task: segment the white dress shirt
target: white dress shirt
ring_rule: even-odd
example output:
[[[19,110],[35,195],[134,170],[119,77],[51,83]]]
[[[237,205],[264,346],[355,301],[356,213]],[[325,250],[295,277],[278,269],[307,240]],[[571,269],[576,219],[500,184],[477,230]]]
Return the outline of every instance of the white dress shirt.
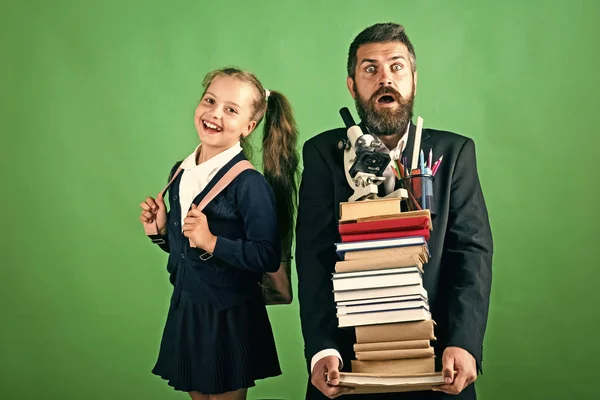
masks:
[[[242,151],[241,144],[238,142],[231,147],[208,160],[200,164],[196,164],[197,155],[200,148],[201,144],[181,163],[182,173],[179,189],[179,198],[181,210],[181,226],[183,227],[187,213],[195,197],[201,192],[220,169]]]
[[[382,185],[384,185],[386,194],[389,194],[394,191],[396,180],[394,172],[393,161],[401,159],[404,150],[406,147],[410,125],[409,123],[403,136],[399,140],[397,145],[394,149],[390,150],[390,157],[392,161],[385,170],[382,175],[386,178]]]

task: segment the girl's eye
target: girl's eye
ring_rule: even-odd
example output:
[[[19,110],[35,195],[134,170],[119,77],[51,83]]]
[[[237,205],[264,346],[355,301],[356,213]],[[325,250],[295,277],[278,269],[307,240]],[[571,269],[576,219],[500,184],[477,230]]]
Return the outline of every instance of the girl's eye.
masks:
[[[236,113],[236,114],[238,113],[236,109],[230,107],[228,108],[227,109],[228,112]]]
[[[206,98],[206,102],[208,102],[210,104],[214,104],[214,99],[210,98]]]

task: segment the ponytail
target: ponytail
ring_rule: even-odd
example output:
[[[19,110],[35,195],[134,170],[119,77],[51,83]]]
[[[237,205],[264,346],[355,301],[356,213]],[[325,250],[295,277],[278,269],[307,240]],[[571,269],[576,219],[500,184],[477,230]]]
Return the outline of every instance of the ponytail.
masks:
[[[263,173],[274,191],[277,207],[277,215],[282,241],[283,260],[290,259],[296,211],[297,183],[296,177],[299,161],[297,149],[298,132],[290,103],[284,95],[276,91],[270,91],[266,109],[263,134]]]
[[[253,85],[256,90],[253,106],[253,119],[259,124],[265,116],[263,135],[263,174],[274,192],[276,203],[276,210],[279,228],[282,239],[282,261],[290,260],[296,211],[297,183],[296,177],[299,161],[299,157],[296,149],[298,137],[298,133],[290,104],[284,95],[276,91],[267,91],[254,74],[232,67],[226,67],[208,73],[203,80],[203,84],[205,91],[216,76],[231,76]],[[251,147],[245,137],[241,139],[241,145],[247,158],[252,159]]]

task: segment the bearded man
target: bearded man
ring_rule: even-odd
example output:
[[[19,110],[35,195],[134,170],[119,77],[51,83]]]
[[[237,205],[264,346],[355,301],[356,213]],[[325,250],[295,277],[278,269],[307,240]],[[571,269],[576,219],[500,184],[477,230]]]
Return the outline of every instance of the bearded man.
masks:
[[[428,243],[430,254],[429,262],[424,265],[423,285],[427,291],[432,318],[436,323],[434,347],[439,370],[443,372],[445,383],[435,391],[430,391],[369,395],[368,399],[476,399],[474,383],[482,369],[483,343],[487,322],[491,287],[493,243],[488,214],[477,171],[474,140],[458,134],[434,129],[423,129],[419,147],[428,155],[431,148],[434,161],[443,156],[433,183],[434,228]],[[300,187],[296,237],[296,261],[301,322],[310,379],[307,386],[306,399],[334,398],[338,396],[364,398],[336,385],[340,370],[348,372],[354,355],[355,329],[338,328],[331,277],[338,259],[334,244],[341,241],[338,229],[340,202],[346,202],[353,193],[346,179],[343,161],[343,150],[338,149],[338,142],[346,137],[346,128],[339,128],[324,132],[306,141],[303,147],[303,173]],[[417,73],[415,51],[403,27],[392,22],[368,27],[355,38],[349,49],[347,67],[347,87],[355,101],[363,132],[375,135],[385,144],[394,158],[411,160],[416,128],[412,121],[414,100],[417,87]],[[385,183],[380,186],[380,196],[399,188],[399,184],[393,174],[387,171]]]

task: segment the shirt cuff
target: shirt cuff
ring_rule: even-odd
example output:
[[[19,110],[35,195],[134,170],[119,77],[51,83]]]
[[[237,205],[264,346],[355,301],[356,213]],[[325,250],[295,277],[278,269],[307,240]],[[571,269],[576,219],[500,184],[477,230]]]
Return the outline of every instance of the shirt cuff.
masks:
[[[333,349],[326,349],[320,351],[313,356],[311,360],[311,375],[313,370],[316,363],[323,358],[329,356],[337,356],[340,362],[339,369],[340,370],[341,370],[343,366],[343,362],[342,358],[340,354],[337,350]]]

